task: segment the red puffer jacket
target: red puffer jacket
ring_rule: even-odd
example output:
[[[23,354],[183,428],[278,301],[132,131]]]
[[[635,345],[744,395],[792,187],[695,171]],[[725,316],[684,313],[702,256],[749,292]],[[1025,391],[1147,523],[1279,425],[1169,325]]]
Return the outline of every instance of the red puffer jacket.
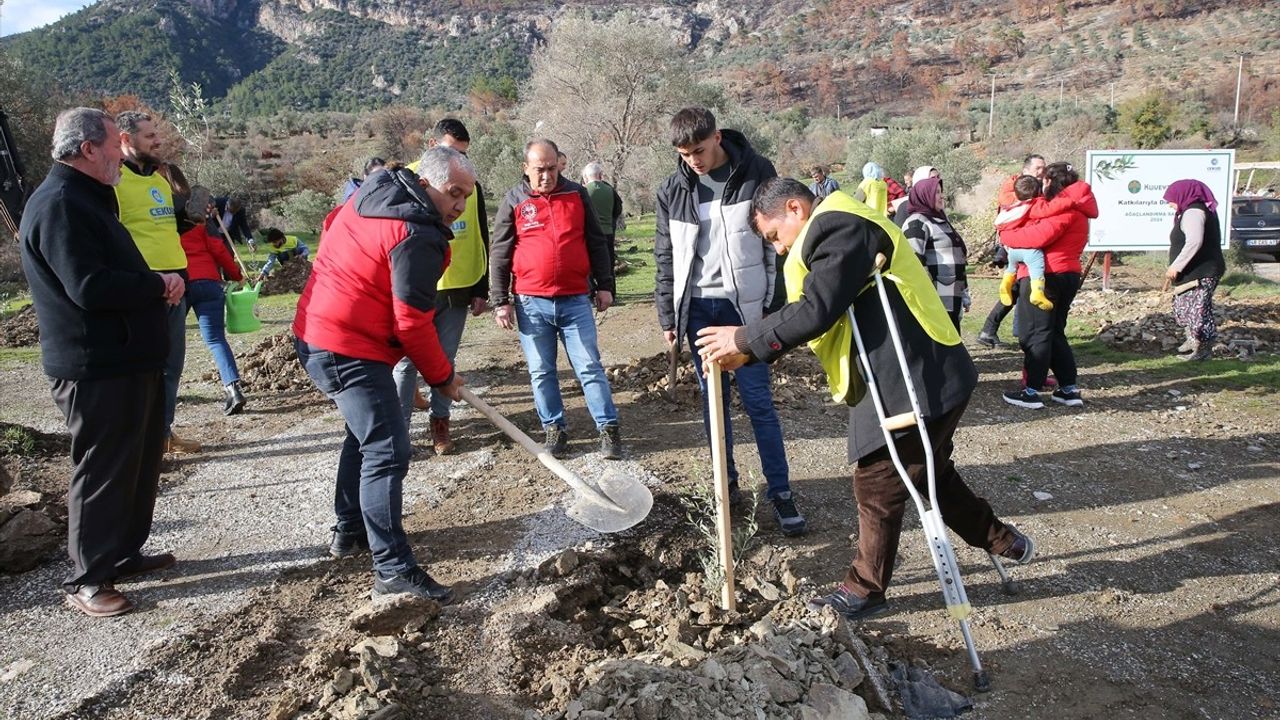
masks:
[[[1078,181],[1064,189],[1051,200],[1033,205],[1021,227],[1000,230],[1001,242],[1010,248],[1042,249],[1045,255],[1046,273],[1081,273],[1080,257],[1088,241],[1089,219],[1098,217],[1097,203],[1088,182]],[[1019,268],[1019,278],[1028,274],[1024,265]]]
[[[430,385],[443,386],[452,380],[453,368],[439,343],[433,320],[437,282],[448,264],[451,233],[412,173],[406,170],[384,171],[367,180],[354,197],[340,208],[324,235],[323,252],[319,252],[299,303],[293,327],[294,335],[312,345],[350,357],[393,364],[407,355]]]
[[[189,280],[207,280],[222,281],[224,272],[228,279],[238,282],[243,281],[243,276],[222,238],[218,236],[209,235],[204,224],[200,223],[185,233],[180,238],[181,244],[188,261],[187,271]]]

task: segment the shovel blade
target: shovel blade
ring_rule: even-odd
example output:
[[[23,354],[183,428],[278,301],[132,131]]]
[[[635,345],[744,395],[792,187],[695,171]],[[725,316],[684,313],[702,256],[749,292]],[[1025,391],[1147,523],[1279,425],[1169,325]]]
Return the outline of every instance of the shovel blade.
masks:
[[[615,471],[606,474],[593,484],[595,489],[609,501],[605,502],[586,493],[575,493],[574,501],[565,512],[570,518],[585,526],[602,533],[615,533],[632,527],[647,517],[654,503],[650,490],[635,478]]]

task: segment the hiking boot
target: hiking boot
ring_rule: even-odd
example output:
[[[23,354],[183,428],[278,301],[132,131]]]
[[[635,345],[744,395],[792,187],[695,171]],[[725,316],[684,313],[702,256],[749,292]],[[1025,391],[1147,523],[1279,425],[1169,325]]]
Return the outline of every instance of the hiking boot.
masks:
[[[730,484],[728,497],[730,508],[743,508],[746,504],[746,497],[739,487],[736,483]]]
[[[225,386],[224,391],[225,395],[224,410],[224,415],[229,416],[238,414],[242,412],[246,403],[246,399],[242,391],[241,382],[237,380]]]
[[[1015,564],[1022,565],[1031,561],[1035,555],[1035,549],[1034,542],[1026,535],[1009,525],[1008,528],[1015,538],[1013,543],[1005,550],[998,555],[1003,558]]]
[[[418,411],[428,410],[430,408],[430,404],[423,394],[420,388],[415,388],[415,392],[413,400],[413,408]]]
[[[415,567],[406,572],[386,578],[376,572],[371,598],[400,594],[410,594],[434,600],[443,605],[452,602],[454,598],[452,589],[437,582],[420,567]]]
[[[608,425],[600,432],[600,445],[602,454],[605,459],[618,460],[622,458],[622,445],[619,426],[615,425]]]
[[[980,344],[992,349],[1003,345],[1004,343],[999,339],[998,334],[989,334],[982,330],[977,337],[977,342]]]
[[[1024,388],[1017,391],[1008,391],[1004,393],[1002,397],[1006,403],[1019,407],[1027,409],[1042,409],[1044,405],[1040,398],[1039,393],[1030,388]]]
[[[1180,359],[1184,361],[1195,361],[1195,362],[1208,360],[1212,358],[1212,342],[1200,342],[1194,351],[1190,355],[1180,356]]]
[[[1176,350],[1176,354],[1184,354],[1196,352],[1200,343],[1192,336],[1188,335],[1186,339]]]
[[[445,455],[450,453],[454,450],[455,446],[450,437],[449,418],[442,418],[430,417],[430,427],[433,444],[433,447],[437,455]]]
[[[842,584],[833,592],[827,595],[817,597],[809,601],[807,605],[808,609],[813,612],[820,612],[823,607],[830,607],[848,620],[855,621],[865,619],[883,613],[889,608],[883,595],[872,595],[865,598],[858,596],[849,590]]]
[[[1052,392],[1052,400],[1060,404],[1073,407],[1082,407],[1084,403],[1080,393],[1074,388],[1069,389],[1059,388]]]
[[[563,427],[555,425],[548,425],[544,427],[545,432],[544,449],[550,453],[554,458],[561,459],[566,455],[568,448],[568,436]]]
[[[350,533],[340,531],[336,525],[331,527],[333,534],[329,550],[329,555],[336,559],[341,559],[353,556],[369,550],[367,533],[363,531]]]
[[[202,445],[197,441],[183,439],[171,431],[166,440],[164,454],[193,454],[201,451]]]
[[[784,536],[792,537],[803,535],[806,531],[807,527],[805,518],[798,510],[794,501],[793,492],[785,491],[777,494],[772,500],[774,508],[774,515]]]

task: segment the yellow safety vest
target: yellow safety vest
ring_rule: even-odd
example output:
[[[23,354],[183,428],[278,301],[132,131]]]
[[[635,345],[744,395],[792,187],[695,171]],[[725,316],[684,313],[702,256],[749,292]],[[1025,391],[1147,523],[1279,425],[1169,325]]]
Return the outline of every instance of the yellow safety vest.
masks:
[[[866,196],[865,204],[883,213],[887,214],[888,210],[888,194],[887,183],[882,180],[878,180],[871,178],[865,178],[861,183],[858,189]]]
[[[468,197],[464,213],[455,220],[451,227],[453,238],[450,242],[451,255],[449,265],[438,282],[437,290],[444,290],[470,288],[480,281],[487,272],[487,256],[480,231],[478,208],[478,189]],[[419,166],[419,161],[415,161],[404,166],[416,174]]]
[[[783,269],[789,303],[798,302],[803,296],[804,279],[810,272],[803,260],[804,246],[808,232],[815,218],[828,212],[841,212],[860,217],[878,226],[888,234],[893,246],[892,258],[889,267],[882,272],[882,278],[895,284],[906,305],[930,338],[941,344],[951,346],[960,344],[961,339],[945,310],[930,277],[910,247],[901,230],[885,215],[841,191],[836,191],[823,200],[816,208],[787,254]],[[833,400],[853,405],[861,401],[867,389],[861,377],[856,372],[851,360],[854,353],[852,325],[846,312],[829,330],[807,344],[819,360],[827,377]],[[872,287],[872,282],[868,282],[858,294]]]
[[[119,219],[128,231],[150,269],[157,271],[184,270],[187,266],[187,259],[178,234],[171,185],[158,171],[146,176],[137,174],[127,164],[121,166],[121,181],[115,188],[119,209]]]

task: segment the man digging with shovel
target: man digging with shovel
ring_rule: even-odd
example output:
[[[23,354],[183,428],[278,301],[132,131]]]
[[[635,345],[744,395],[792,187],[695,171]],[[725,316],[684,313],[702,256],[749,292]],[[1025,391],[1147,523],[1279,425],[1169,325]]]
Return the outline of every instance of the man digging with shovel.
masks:
[[[850,405],[848,449],[855,462],[854,491],[859,513],[858,549],[843,582],[833,593],[810,601],[813,611],[827,605],[853,621],[887,610],[884,594],[892,576],[908,493],[893,464],[877,410],[867,398],[862,376],[869,368],[858,367],[846,314],[852,305],[874,379],[878,380],[886,415],[899,416],[912,410],[882,305],[866,281],[881,254],[887,259],[884,276],[889,304],[894,314],[936,467],[937,498],[944,523],[969,544],[1021,564],[1034,555],[1031,539],[997,519],[989,504],[970,490],[952,464],[953,435],[977,382],[977,373],[926,274],[899,231],[883,216],[841,192],[834,192],[816,209],[814,196],[804,185],[792,179],[776,178],[764,182],[753,195],[752,218],[756,231],[781,254],[789,253],[784,270],[789,303],[777,312],[741,327],[707,327],[698,332],[701,356],[731,371],[751,361],[771,362],[808,341],[826,369],[833,395]],[[894,431],[894,446],[914,485],[923,490],[926,478],[926,451],[913,423],[909,429]]]
[[[338,463],[331,555],[340,559],[370,548],[375,572],[373,596],[409,593],[446,603],[452,600],[452,590],[437,582],[418,565],[401,522],[402,484],[412,452],[392,369],[406,354],[430,386],[458,401],[463,383],[442,348],[433,321],[437,283],[449,262],[450,224],[462,214],[475,187],[476,170],[464,154],[439,145],[424,152],[417,176],[405,169],[389,169],[366,180],[352,201],[342,206],[325,235],[325,251],[317,259],[300,301],[293,327],[299,359],[319,389],[335,402],[345,421],[346,436]]]

